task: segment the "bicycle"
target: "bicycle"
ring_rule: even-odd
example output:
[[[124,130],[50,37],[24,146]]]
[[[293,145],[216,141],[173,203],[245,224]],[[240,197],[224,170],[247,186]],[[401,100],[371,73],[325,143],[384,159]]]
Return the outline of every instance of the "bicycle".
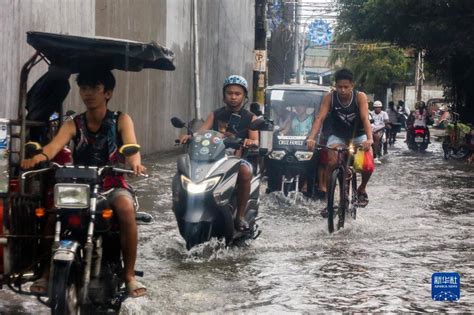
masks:
[[[329,149],[337,152],[337,162],[330,175],[327,190],[327,194],[328,198],[327,202],[328,220],[328,227],[329,233],[333,233],[335,227],[334,223],[336,214],[338,218],[337,225],[337,229],[343,228],[344,226],[346,215],[349,214],[355,221],[356,217],[358,204],[357,195],[357,174],[353,166],[353,154],[356,152],[354,147],[351,143],[347,148],[341,147],[333,148],[322,145],[317,145],[318,149]]]

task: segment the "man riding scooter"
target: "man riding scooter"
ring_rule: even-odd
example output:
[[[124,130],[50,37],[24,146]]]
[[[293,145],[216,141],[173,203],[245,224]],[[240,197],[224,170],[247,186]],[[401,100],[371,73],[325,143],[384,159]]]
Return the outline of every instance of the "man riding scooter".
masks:
[[[382,148],[383,150],[383,154],[387,154],[387,146],[386,142],[382,144],[382,140],[385,132],[385,128],[390,129],[389,120],[388,114],[382,110],[382,102],[377,100],[373,103],[374,113],[371,115],[374,121],[371,126],[373,135],[373,142],[372,146],[374,155],[374,162],[378,164],[381,163],[379,159],[382,155]]]
[[[115,84],[115,78],[109,70],[94,69],[79,73],[76,80],[78,85],[81,98],[87,109],[84,113],[78,115],[72,120],[66,121],[52,141],[43,148],[42,152],[29,159],[23,160],[21,164],[23,169],[30,169],[42,162],[50,162],[71,140],[75,143],[73,157],[75,165],[94,166],[101,166],[118,163],[123,158],[119,155],[118,148],[123,144],[137,144],[133,123],[129,115],[123,113],[110,111],[107,107],[108,102],[112,97]],[[114,189],[108,196],[108,200],[117,214],[120,230],[120,240],[124,264],[124,279],[128,295],[132,297],[137,297],[146,294],[146,287],[135,279],[135,265],[137,250],[137,227],[135,217],[134,198],[122,175],[106,176],[102,187],[103,191]],[[33,283],[30,290],[43,295],[48,290],[49,268],[45,268],[42,277]],[[126,157],[126,162],[136,174],[142,174],[146,169],[141,163],[141,158],[139,152]]]
[[[244,147],[258,146],[258,131],[250,130],[250,123],[255,120],[256,116],[244,108],[248,93],[248,84],[245,78],[238,75],[231,75],[225,79],[223,86],[223,99],[226,106],[220,108],[210,113],[203,125],[200,127],[199,131],[212,130],[223,133],[227,136],[233,136],[244,139]],[[237,180],[237,213],[234,224],[237,231],[245,231],[249,230],[249,226],[244,217],[250,193],[250,186],[253,174],[253,169],[251,164],[242,158]],[[236,126],[229,126],[232,115],[236,115],[240,116],[240,120]],[[187,143],[191,136],[189,135],[182,135],[179,140],[182,144]],[[240,156],[242,150],[236,150],[235,155]]]

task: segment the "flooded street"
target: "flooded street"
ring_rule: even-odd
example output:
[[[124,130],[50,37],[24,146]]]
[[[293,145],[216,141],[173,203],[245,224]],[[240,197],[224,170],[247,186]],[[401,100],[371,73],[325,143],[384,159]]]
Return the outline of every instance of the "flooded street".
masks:
[[[325,205],[321,202],[301,200],[295,205],[283,202],[275,195],[261,195],[262,235],[246,247],[226,249],[221,242],[215,241],[187,251],[184,242],[179,234],[171,208],[171,178],[176,169],[175,157],[145,159],[151,177],[135,183],[140,195],[142,210],[149,211],[155,218],[154,224],[141,226],[137,269],[146,272],[143,281],[148,287],[148,297],[126,301],[122,314],[155,313],[224,312],[256,312],[260,313],[305,312],[468,312],[474,310],[474,236],[474,168],[462,162],[443,161],[440,142],[431,144],[426,153],[410,152],[400,136],[395,146],[376,168],[368,187],[370,202],[366,209],[359,209],[357,221],[348,220],[345,228],[332,235],[328,235],[326,222],[319,214],[319,210]],[[431,277],[434,272],[459,272],[461,276],[461,298],[459,302],[436,302],[431,299]],[[47,309],[37,304],[33,298],[20,297],[4,290],[0,292],[0,313],[20,312],[28,314],[48,313]]]

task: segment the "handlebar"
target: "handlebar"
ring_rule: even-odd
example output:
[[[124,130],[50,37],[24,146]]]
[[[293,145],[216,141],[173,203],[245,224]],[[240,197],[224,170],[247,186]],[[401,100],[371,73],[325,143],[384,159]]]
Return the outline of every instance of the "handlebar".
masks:
[[[39,174],[48,171],[52,169],[65,168],[87,168],[83,166],[65,165],[61,165],[55,162],[50,162],[50,165],[48,167],[35,170],[27,171],[21,174],[21,180],[25,180],[27,176],[34,174]],[[120,168],[112,166],[107,165],[102,167],[88,166],[89,169],[96,169],[98,174],[101,175],[105,172],[109,171],[124,174],[135,174],[134,170]],[[138,174],[138,175],[146,178],[149,176],[146,174]]]
[[[329,147],[325,145],[321,145],[319,144],[316,146],[318,150],[325,149],[327,149],[335,151],[350,151],[351,149],[355,150],[356,149],[361,149],[363,148],[361,145],[357,146],[350,145],[345,147]]]

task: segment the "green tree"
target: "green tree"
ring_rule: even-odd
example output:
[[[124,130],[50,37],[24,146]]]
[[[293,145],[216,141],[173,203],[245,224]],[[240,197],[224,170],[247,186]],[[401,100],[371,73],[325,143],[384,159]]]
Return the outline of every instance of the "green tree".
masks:
[[[376,99],[384,100],[386,95],[386,90],[395,83],[404,82],[409,79],[410,60],[405,57],[403,50],[395,48],[375,49],[366,49],[335,51],[331,54],[330,62],[333,66],[339,64],[350,69],[354,72],[356,86],[365,92],[375,94]]]
[[[474,122],[474,79],[474,25],[473,21],[474,13],[474,1],[464,0],[339,0],[339,12],[337,33],[347,37],[362,41],[390,42],[400,47],[426,51],[425,61],[429,64],[439,82],[445,86],[447,94],[457,105],[464,119]]]

